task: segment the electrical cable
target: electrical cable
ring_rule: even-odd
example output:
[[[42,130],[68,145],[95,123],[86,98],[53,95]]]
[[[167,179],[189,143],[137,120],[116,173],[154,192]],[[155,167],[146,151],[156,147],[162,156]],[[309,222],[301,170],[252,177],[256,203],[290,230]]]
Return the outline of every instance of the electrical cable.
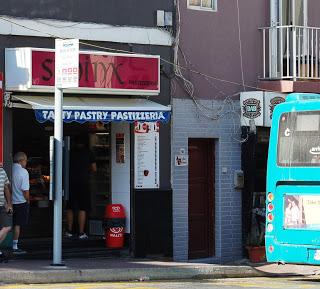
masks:
[[[138,53],[127,50],[121,49],[116,49],[114,48],[97,45],[82,41],[79,41],[79,43],[85,46],[97,48],[103,50],[129,54],[140,54],[142,53]],[[201,75],[201,76],[216,80],[216,81],[223,82],[231,84],[238,86],[243,86],[243,84],[241,83],[220,78],[210,75],[208,75],[199,71],[193,69],[189,69],[189,71],[195,74]],[[41,31],[33,28],[28,27],[24,25],[17,23],[2,16],[0,16],[0,20],[1,19],[17,26],[19,26],[26,29],[40,33],[45,34],[53,38],[69,39],[71,38],[66,38],[57,36],[50,33]],[[244,84],[245,87],[261,91],[277,92],[279,91],[274,91],[269,89],[265,89],[250,85]],[[177,64],[176,65],[172,62],[163,58],[160,58],[161,60],[162,61],[173,66],[179,66],[179,68],[184,70],[188,70],[187,67],[182,66]]]
[[[241,34],[240,17],[239,0],[236,0],[237,6],[237,15],[238,27],[239,45],[240,59],[241,73],[242,83],[244,91],[246,91],[246,89],[244,81],[244,75],[243,62],[242,47]]]
[[[238,92],[230,96],[227,96],[220,107],[216,109],[211,109],[205,106],[198,101],[194,96],[195,91],[194,86],[191,81],[185,78],[182,73],[182,69],[204,77],[208,81],[210,79],[239,86],[265,91],[269,91],[271,90],[262,89],[254,86],[246,85],[242,77],[242,84],[232,81],[216,77],[209,75],[188,67],[188,62],[186,57],[184,57],[186,62],[187,66],[183,66],[179,64],[178,58],[180,33],[180,15],[179,0],[176,0],[177,14],[177,23],[176,36],[174,42],[174,62],[169,61],[163,58],[160,58],[162,61],[173,66],[174,71],[177,77],[181,79],[183,82],[185,90],[191,98],[202,115],[209,119],[214,120],[218,120],[224,115],[229,113],[233,113],[239,116],[239,113],[235,111],[231,97],[240,93]],[[120,49],[116,49],[108,47],[97,45],[82,41],[78,42],[83,45],[96,48],[104,50],[129,54],[138,54],[131,51]],[[1,19],[17,26],[23,27],[23,28],[47,35],[54,38],[60,38],[58,36],[32,28],[26,26],[8,19],[0,15],[0,19]],[[214,116],[208,114],[208,111],[217,112]],[[225,106],[229,107],[229,111],[225,111]],[[226,94],[220,91],[219,90],[219,93]],[[171,31],[168,32],[172,35]],[[65,39],[70,39],[68,38],[62,38]],[[242,142],[243,140],[239,141]],[[240,40],[241,43],[241,37]]]

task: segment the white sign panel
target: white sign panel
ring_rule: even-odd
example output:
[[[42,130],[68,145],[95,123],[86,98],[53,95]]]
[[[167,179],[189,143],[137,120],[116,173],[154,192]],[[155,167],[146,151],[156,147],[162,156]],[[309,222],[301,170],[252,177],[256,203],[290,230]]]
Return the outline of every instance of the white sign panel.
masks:
[[[264,117],[263,112],[263,92],[261,91],[252,91],[248,92],[241,92],[240,94],[241,116],[241,126],[250,126],[250,120],[252,123],[252,119],[253,120],[256,126],[263,126]]]
[[[79,86],[79,39],[73,39],[67,40],[55,39],[55,82],[57,87],[62,88],[74,88]]]
[[[134,130],[135,134],[135,150],[134,154],[135,158],[135,170],[134,174],[135,186],[136,189],[159,188],[160,177],[159,168],[159,123],[155,122],[135,122],[135,126]]]
[[[277,105],[285,101],[286,94],[271,92],[265,92],[264,95],[264,126],[269,127],[271,126],[271,122],[273,111],[276,105]]]
[[[188,164],[188,155],[175,155],[175,166],[187,166]]]

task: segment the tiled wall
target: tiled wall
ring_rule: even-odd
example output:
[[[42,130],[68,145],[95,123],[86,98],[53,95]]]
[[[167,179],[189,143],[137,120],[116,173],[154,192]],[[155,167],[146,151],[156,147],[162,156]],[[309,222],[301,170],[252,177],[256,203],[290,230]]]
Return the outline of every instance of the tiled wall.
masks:
[[[186,261],[188,258],[188,166],[176,167],[174,163],[174,156],[180,154],[180,149],[185,149],[187,155],[188,150],[188,138],[211,138],[215,140],[215,210],[216,214],[215,227],[215,257],[204,260],[210,262],[226,262],[236,260],[242,258],[241,210],[241,191],[233,189],[233,177],[234,171],[241,168],[240,125],[240,120],[237,114],[240,113],[239,101],[232,103],[236,113],[228,113],[218,120],[212,120],[202,115],[191,100],[187,99],[183,99],[173,98],[172,129],[172,175],[173,197],[173,252],[175,261]],[[201,103],[213,109],[221,107],[222,101],[202,100]],[[223,173],[223,169],[228,171]]]

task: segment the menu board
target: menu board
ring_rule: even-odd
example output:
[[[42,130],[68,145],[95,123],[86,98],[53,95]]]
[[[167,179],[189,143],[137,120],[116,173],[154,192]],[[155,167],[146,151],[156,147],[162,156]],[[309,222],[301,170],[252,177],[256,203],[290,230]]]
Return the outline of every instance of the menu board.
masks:
[[[160,178],[159,169],[159,122],[135,122],[134,126],[135,146],[134,150],[135,160],[135,169],[134,173],[135,189],[142,189],[159,188],[159,182]]]

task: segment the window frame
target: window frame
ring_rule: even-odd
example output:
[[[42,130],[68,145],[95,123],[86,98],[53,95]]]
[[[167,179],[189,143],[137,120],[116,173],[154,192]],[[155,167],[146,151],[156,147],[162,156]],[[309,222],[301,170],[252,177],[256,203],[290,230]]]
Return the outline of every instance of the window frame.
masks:
[[[283,116],[286,116],[287,120],[285,125],[289,128],[288,125],[288,120],[295,128],[297,124],[297,119],[299,115],[318,115],[320,119],[320,110],[309,110],[307,111],[297,111],[285,112],[281,114],[279,121],[279,123],[277,135],[277,166],[279,167],[290,168],[296,167],[311,168],[315,167],[318,168],[320,167],[320,163],[318,162],[313,163],[312,161],[308,162],[309,161],[303,162],[299,159],[298,162],[294,162],[290,160],[289,163],[285,162],[281,162],[280,148],[281,144],[280,142],[282,125],[281,120]],[[302,131],[304,130],[299,130],[293,129],[293,132],[296,134],[302,133],[306,133],[302,136],[307,137],[312,137],[314,136],[310,134],[315,134],[315,136],[318,136],[317,132],[320,132],[320,123],[317,125],[319,126],[317,131],[315,130],[308,131],[308,130]]]
[[[203,11],[216,12],[218,11],[217,6],[217,1],[219,0],[212,0],[212,6],[211,8],[205,7],[202,6],[202,1],[204,0],[200,0],[201,2],[200,6],[194,5],[190,5],[190,0],[187,0],[187,8],[190,9],[194,10]]]

